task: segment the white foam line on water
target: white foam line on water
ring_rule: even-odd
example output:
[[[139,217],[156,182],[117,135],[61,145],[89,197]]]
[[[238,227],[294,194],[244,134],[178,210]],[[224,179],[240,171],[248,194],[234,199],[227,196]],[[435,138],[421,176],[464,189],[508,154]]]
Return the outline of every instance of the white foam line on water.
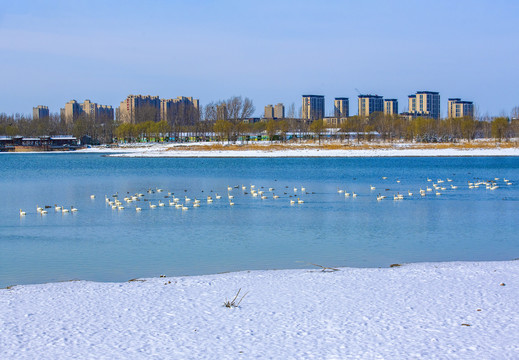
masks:
[[[0,347],[4,359],[67,359],[71,358],[142,359],[238,359],[242,358],[305,359],[386,358],[390,359],[421,358],[433,359],[462,358],[508,359],[516,358],[519,351],[519,261],[502,262],[465,262],[406,264],[400,267],[377,269],[342,268],[333,272],[323,272],[319,269],[311,270],[253,271],[191,277],[156,278],[124,283],[100,283],[83,281],[20,286],[0,290]],[[247,294],[238,308],[223,307],[224,300],[232,300],[238,289]]]

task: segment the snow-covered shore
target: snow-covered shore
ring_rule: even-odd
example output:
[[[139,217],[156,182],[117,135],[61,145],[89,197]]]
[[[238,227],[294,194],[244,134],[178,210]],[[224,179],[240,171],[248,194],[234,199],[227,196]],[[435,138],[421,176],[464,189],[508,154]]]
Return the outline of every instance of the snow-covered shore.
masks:
[[[519,261],[502,262],[466,262],[407,264],[400,267],[377,269],[342,268],[333,272],[310,270],[250,271],[204,276],[148,279],[123,283],[99,283],[83,281],[20,286],[0,290],[0,348],[3,359],[142,359],[146,358],[165,359],[346,359],[350,358],[373,359],[425,358],[430,359],[517,359],[519,353]],[[222,305],[226,299],[231,299],[239,288],[248,293],[238,308],[227,308]]]
[[[111,156],[120,157],[203,157],[207,158],[216,157],[220,158],[247,157],[255,158],[262,157],[275,157],[279,158],[288,157],[424,157],[493,156],[519,156],[519,147],[505,148],[484,148],[458,148],[454,147],[448,148],[419,148],[404,144],[385,147],[375,147],[368,149],[361,147],[357,149],[327,149],[316,146],[286,146],[282,149],[270,148],[267,144],[256,146],[252,150],[245,146],[241,149],[215,149],[209,150],[204,148],[204,144],[188,144],[131,144],[113,148],[95,147],[78,151],[79,152],[93,153],[97,152],[107,153]],[[264,145],[265,150],[261,149]]]

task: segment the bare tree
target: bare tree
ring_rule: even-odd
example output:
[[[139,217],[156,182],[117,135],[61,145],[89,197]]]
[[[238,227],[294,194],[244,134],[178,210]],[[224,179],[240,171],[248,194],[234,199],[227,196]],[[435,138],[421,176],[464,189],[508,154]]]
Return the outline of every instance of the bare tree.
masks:
[[[240,96],[233,96],[222,103],[221,105],[225,105],[226,112],[228,120],[232,123],[233,127],[232,134],[232,140],[235,142],[243,132],[243,126],[240,126],[243,120],[252,116],[255,110],[252,100],[246,97],[244,99]]]

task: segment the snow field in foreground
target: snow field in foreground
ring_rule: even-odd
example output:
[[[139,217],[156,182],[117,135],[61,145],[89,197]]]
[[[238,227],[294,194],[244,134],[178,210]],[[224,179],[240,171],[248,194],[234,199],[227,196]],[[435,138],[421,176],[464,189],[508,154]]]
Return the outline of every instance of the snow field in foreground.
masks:
[[[202,276],[148,279],[124,283],[100,283],[81,281],[20,286],[0,290],[0,347],[3,359],[138,359],[142,358],[171,359],[315,359],[381,358],[388,359],[420,358],[435,359],[511,359],[519,357],[519,261],[504,262],[469,262],[406,264],[400,267],[381,269],[342,268],[334,272],[323,272],[318,269],[306,270],[254,271]],[[248,293],[238,308],[227,308],[222,305],[226,299],[231,300],[240,288]]]

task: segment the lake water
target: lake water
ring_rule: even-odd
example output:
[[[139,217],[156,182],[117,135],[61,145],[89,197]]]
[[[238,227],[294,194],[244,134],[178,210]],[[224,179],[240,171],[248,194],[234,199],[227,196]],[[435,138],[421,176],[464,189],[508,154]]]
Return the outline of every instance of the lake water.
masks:
[[[0,154],[0,286],[78,279],[101,281],[124,281],[139,277],[191,275],[253,269],[271,269],[312,267],[311,263],[327,266],[386,267],[393,263],[465,260],[508,260],[519,257],[519,157],[482,158],[226,158],[116,158],[93,154],[66,154]],[[121,199],[128,194],[143,193],[141,201],[123,205],[125,210],[112,210],[104,198],[117,193]],[[184,211],[168,206],[168,190],[183,201],[185,197],[201,199],[201,206]],[[432,191],[422,198],[418,191],[432,185],[427,179],[445,181],[441,186],[449,187],[438,197]],[[495,179],[500,187],[494,190],[468,188],[467,181]],[[54,204],[77,208],[78,212],[65,214],[54,211]],[[250,195],[251,184],[269,196],[264,200]],[[36,206],[52,205],[46,216],[38,214]],[[229,205],[227,186],[233,186],[234,206]],[[221,194],[223,198],[208,205],[205,197]],[[358,193],[357,198],[345,197],[338,189]],[[151,209],[148,203],[157,204],[161,199],[167,206]],[[398,192],[405,195],[404,200],[394,201],[392,196]],[[290,199],[304,199],[305,204],[291,205]],[[165,192],[147,193],[148,189],[158,188]],[[389,197],[377,202],[378,192]],[[270,188],[281,197],[274,201]],[[19,208],[27,212],[26,217],[19,216]],[[504,178],[508,179],[514,184],[506,186]],[[241,188],[242,184],[247,186],[247,195]],[[143,209],[139,212],[135,211],[136,204]]]

